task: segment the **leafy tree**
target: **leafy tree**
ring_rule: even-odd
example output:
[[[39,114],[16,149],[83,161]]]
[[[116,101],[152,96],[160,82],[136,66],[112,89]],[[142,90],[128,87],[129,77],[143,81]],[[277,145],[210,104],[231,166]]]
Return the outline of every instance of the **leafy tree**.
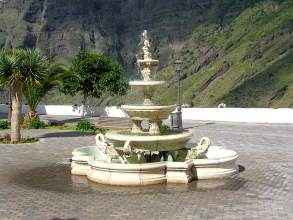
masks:
[[[73,96],[80,92],[83,97],[83,105],[85,105],[88,97],[99,98],[105,94],[113,96],[116,95],[125,95],[128,88],[128,85],[124,77],[123,71],[120,65],[113,63],[111,59],[103,55],[87,52],[80,52],[73,61],[69,71],[70,74],[64,78],[63,87],[63,92]]]
[[[35,119],[38,119],[39,117],[37,113],[36,109],[38,105],[44,96],[51,90],[56,87],[61,87],[63,78],[66,74],[66,70],[63,64],[52,64],[49,68],[47,72],[46,76],[42,82],[38,85],[34,85],[34,86],[29,85],[24,88],[24,95],[28,104],[29,110],[26,115],[24,119],[24,126],[29,125],[30,122]]]
[[[26,49],[16,49],[12,50],[2,50],[0,53],[0,84],[10,86],[12,89],[12,104],[11,127],[11,142],[14,143],[20,141],[20,123],[22,102],[23,92],[24,87],[31,86],[40,85],[46,76],[48,69],[49,64],[46,58],[42,56],[40,52],[36,50]]]

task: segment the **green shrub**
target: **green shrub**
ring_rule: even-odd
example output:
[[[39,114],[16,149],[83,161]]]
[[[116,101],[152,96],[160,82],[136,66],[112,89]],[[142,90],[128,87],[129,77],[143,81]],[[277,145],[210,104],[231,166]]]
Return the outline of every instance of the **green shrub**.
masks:
[[[40,120],[41,119],[34,119],[29,123],[28,128],[31,129],[36,129],[45,128],[47,126],[45,122]]]
[[[170,127],[169,126],[165,124],[161,124],[160,127],[160,131],[162,132],[170,130]]]
[[[94,128],[94,129],[96,133],[100,133],[104,134],[110,129],[102,128]]]
[[[24,123],[24,117],[25,116],[21,115],[19,123],[21,127]]]
[[[95,128],[91,125],[90,121],[89,121],[85,119],[86,120],[82,120],[77,123],[79,124],[77,124],[75,129],[81,131],[95,131]]]
[[[19,141],[12,144],[25,143],[30,143],[37,142],[39,139],[36,137],[29,137],[25,138],[21,137]],[[11,135],[7,133],[1,136],[0,137],[0,143],[3,144],[11,144]]]
[[[0,123],[0,129],[8,129],[9,127],[9,122],[6,120],[1,120]]]

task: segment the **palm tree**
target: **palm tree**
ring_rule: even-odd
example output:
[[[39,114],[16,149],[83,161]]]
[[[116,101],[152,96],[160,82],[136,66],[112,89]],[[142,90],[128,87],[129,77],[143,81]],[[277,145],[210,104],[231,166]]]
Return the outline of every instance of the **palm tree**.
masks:
[[[37,113],[36,109],[38,105],[44,96],[51,90],[56,87],[61,87],[62,83],[62,78],[65,76],[66,70],[63,64],[52,64],[49,68],[46,76],[39,86],[35,86],[27,85],[24,89],[24,95],[28,104],[29,109],[24,119],[24,125],[28,125],[33,119],[38,119],[39,117]]]
[[[23,87],[29,86],[40,85],[46,76],[48,69],[49,64],[46,58],[42,56],[40,52],[36,50],[26,49],[15,49],[11,50],[2,50],[0,53],[0,84],[10,86],[12,89],[12,103],[11,126],[11,143],[19,142],[20,138],[20,122],[22,102],[23,92]]]

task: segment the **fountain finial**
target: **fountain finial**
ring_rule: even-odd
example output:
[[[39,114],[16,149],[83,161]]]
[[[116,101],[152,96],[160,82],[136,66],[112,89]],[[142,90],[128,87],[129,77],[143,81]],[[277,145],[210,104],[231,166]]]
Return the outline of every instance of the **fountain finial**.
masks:
[[[138,65],[141,73],[143,77],[144,81],[150,81],[152,80],[151,75],[155,70],[155,69],[158,65],[158,60],[153,60],[150,51],[150,43],[147,30],[144,30],[142,34],[141,35],[141,44],[143,45],[142,49],[143,53],[143,59],[139,59],[138,61]]]

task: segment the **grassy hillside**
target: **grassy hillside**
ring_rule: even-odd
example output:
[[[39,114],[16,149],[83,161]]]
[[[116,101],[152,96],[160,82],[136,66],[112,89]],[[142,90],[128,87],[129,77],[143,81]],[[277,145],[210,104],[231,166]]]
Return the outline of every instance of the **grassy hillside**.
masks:
[[[184,61],[184,68],[182,80],[182,96],[183,102],[195,106],[216,106],[221,102],[225,102],[228,106],[243,107],[293,107],[293,58],[292,54],[293,38],[293,6],[292,1],[284,1],[279,3],[270,1],[264,1],[245,10],[238,16],[230,22],[222,25],[216,24],[204,24],[196,28],[194,32],[184,46],[181,52],[181,56]],[[157,102],[165,104],[176,101],[175,73],[171,64],[159,72],[158,78],[167,80],[167,85],[158,92],[158,97]]]

